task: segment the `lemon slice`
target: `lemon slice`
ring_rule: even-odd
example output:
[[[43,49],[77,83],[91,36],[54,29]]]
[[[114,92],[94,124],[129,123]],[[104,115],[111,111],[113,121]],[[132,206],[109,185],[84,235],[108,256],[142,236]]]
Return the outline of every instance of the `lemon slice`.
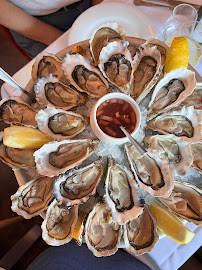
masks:
[[[167,73],[173,70],[180,68],[187,68],[189,60],[189,51],[188,42],[186,38],[184,37],[175,37],[172,42],[167,55],[166,60],[164,71]]]
[[[184,225],[182,221],[160,204],[155,201],[151,201],[153,202],[150,205],[150,209],[152,213],[157,219],[157,225],[158,229],[164,233],[167,236],[177,242],[182,244],[186,244],[190,242],[193,238],[195,234],[188,227]]]
[[[17,126],[13,126],[4,129],[3,141],[4,145],[15,148],[32,148],[36,149],[53,140],[37,129],[29,127]]]

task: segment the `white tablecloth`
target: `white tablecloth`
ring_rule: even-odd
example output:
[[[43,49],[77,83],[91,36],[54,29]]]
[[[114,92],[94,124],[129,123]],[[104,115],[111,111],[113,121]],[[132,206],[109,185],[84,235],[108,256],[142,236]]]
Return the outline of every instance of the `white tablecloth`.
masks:
[[[188,258],[194,254],[197,249],[201,246],[202,242],[202,227],[199,227],[192,223],[185,224],[196,234],[193,239],[189,244],[182,245],[174,241],[167,237],[162,238],[156,245],[154,249],[150,252],[146,254],[138,256],[136,257],[149,266],[152,270],[175,270],[179,268]],[[171,10],[167,8],[161,7],[146,7],[140,6],[139,9],[150,18],[157,31],[159,39],[160,37],[161,39],[162,27],[167,19],[171,14]],[[69,30],[65,33],[57,40],[44,50],[51,53],[56,53],[61,50],[70,45],[68,41]],[[31,77],[31,68],[34,60],[30,62],[20,70],[13,76],[24,88]],[[12,87],[5,83],[2,87],[2,98],[11,95],[20,95],[21,91],[17,91]],[[123,2],[129,4],[133,4],[133,0],[125,1],[120,0],[114,1],[106,0],[103,2]],[[202,58],[200,62],[195,69],[202,75]],[[195,0],[195,4],[199,0]]]

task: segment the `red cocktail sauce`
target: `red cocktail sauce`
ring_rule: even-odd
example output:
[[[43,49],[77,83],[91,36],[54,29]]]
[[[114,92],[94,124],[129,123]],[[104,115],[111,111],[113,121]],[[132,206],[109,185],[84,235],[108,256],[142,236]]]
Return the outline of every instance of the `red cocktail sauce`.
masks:
[[[129,103],[124,100],[116,98],[112,98],[114,99],[109,99],[103,102],[97,109],[96,116],[97,122],[101,130],[106,134],[112,137],[118,138],[122,138],[126,136],[125,135],[118,126],[122,125],[130,134],[134,131],[136,124],[136,114],[133,108]]]

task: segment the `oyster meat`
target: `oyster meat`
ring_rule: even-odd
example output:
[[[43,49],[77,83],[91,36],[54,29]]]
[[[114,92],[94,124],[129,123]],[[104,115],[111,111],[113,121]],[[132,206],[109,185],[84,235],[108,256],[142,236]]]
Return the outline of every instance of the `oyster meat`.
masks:
[[[136,183],[132,174],[126,167],[119,164],[113,159],[110,156],[108,159],[108,168],[105,183],[105,200],[107,205],[110,209],[112,214],[113,221],[121,225],[126,223],[129,220],[131,220],[139,216],[143,212],[144,201],[138,191],[138,187]]]
[[[166,159],[163,160],[158,158],[155,154],[151,152],[141,155],[135,147],[135,146],[129,143],[124,144],[124,149],[131,169],[134,175],[136,180],[140,187],[145,190],[153,196],[164,197],[168,197],[173,189],[174,183],[173,176],[169,168],[169,165]]]
[[[90,96],[94,98],[99,98],[108,93],[109,87],[107,80],[103,77],[100,71],[96,68],[90,65],[89,61],[81,55],[79,54],[66,54],[62,65],[63,71],[66,77],[75,88],[81,92],[85,92],[86,93]]]
[[[78,217],[78,208],[77,206],[73,206],[70,208],[66,208],[58,205],[57,201],[55,199],[49,206],[47,211],[45,220],[43,222],[41,227],[42,229],[42,237],[45,242],[49,245],[54,246],[59,246],[67,243],[71,241],[72,237],[72,233]]]
[[[46,109],[42,110],[39,111],[36,116],[37,126],[38,124],[38,129],[40,130],[48,136],[52,138],[57,140],[68,139],[75,137],[75,136],[86,128],[89,123],[89,118],[73,112],[61,110],[62,109],[57,109],[50,105],[48,105]]]
[[[58,142],[54,141],[44,145],[38,150],[34,152],[34,155],[37,169],[39,174],[48,176],[52,177],[63,173],[72,168],[79,165],[82,161],[86,159],[97,149],[99,141],[97,140],[84,139],[82,140],[65,140]]]
[[[160,113],[170,109],[170,108],[178,106],[184,99],[192,93],[196,85],[195,73],[187,69],[176,69],[166,74],[166,76],[162,79],[160,81],[156,86],[153,92],[151,100],[149,104],[149,108],[148,117],[150,119],[154,117],[156,115]]]
[[[174,184],[174,188],[171,194],[168,198],[159,198],[162,203],[173,212],[177,215],[189,221],[194,223],[199,226],[202,225],[202,191],[195,186],[191,184],[184,182],[175,180]]]
[[[197,113],[192,106],[188,107],[183,106],[181,109],[175,110],[171,110],[160,115],[156,117],[147,124],[147,128],[157,131],[163,134],[173,134],[178,137],[182,138],[182,139],[192,143],[193,142],[197,142],[201,141],[201,128],[202,116]]]
[[[34,90],[36,95],[36,99],[41,109],[42,108],[46,108],[47,105],[50,104],[57,108],[60,108],[66,110],[73,108],[73,107],[83,105],[87,100],[84,96],[77,92],[75,88],[71,85],[63,84],[59,79],[57,76],[50,74],[50,75],[39,78],[39,79],[36,85],[35,83]]]
[[[138,48],[136,53],[133,59],[132,82],[130,92],[130,96],[134,98],[138,104],[142,101],[142,100],[151,90],[156,83],[160,76],[162,71],[161,57],[160,53],[157,49],[156,46],[151,47],[148,45],[143,44]]]
[[[144,138],[144,142],[149,151],[154,151],[160,158],[162,157],[166,157],[167,158],[170,165],[171,170],[182,176],[186,175],[188,172],[193,160],[190,144],[188,142],[184,141],[178,137],[177,137],[172,134],[168,134],[170,135],[161,135],[147,136]]]
[[[198,143],[195,143],[191,144],[191,148],[193,156],[193,160],[192,167],[197,170],[202,174],[202,142]]]
[[[104,171],[104,159],[100,159],[82,168],[78,169],[74,169],[70,171],[65,174],[58,177],[55,181],[53,191],[54,196],[57,200],[60,205],[65,205],[67,206],[80,204],[82,202],[86,202],[90,196],[94,195],[97,187],[100,181]]]
[[[24,185],[20,186],[16,193],[13,195],[11,197],[12,204],[11,209],[19,215],[23,216],[24,218],[29,219],[40,214],[43,211],[47,209],[48,205],[49,202],[53,199],[53,195],[52,192],[53,188],[54,178],[45,177],[41,177],[38,179],[32,180],[27,183]]]
[[[37,125],[35,118],[36,112],[26,103],[20,98],[18,97],[8,97],[10,98],[5,98],[1,100],[0,105],[0,119],[9,124],[17,124],[36,127]]]
[[[105,203],[99,203],[95,205],[93,209],[90,213],[87,219],[87,221],[85,227],[85,240],[88,247],[93,253],[96,257],[109,256],[115,254],[118,249],[119,244],[122,231],[122,229],[120,225],[112,220],[112,216],[110,211],[106,209]]]
[[[152,214],[148,206],[146,204],[142,213],[139,217],[128,222],[123,226],[124,236],[124,241],[126,250],[133,255],[139,255],[143,254],[152,250],[159,239],[159,237],[157,233],[157,223],[156,219]]]

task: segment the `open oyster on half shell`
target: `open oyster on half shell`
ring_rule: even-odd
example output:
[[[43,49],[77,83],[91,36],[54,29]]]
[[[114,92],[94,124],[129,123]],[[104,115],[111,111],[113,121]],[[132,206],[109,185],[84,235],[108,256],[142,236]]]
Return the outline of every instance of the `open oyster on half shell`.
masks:
[[[199,84],[197,83],[196,87],[192,93],[192,94],[188,96],[185,100],[182,101],[182,105],[189,106],[193,106],[195,110],[197,110],[202,111],[202,83]]]
[[[37,125],[39,130],[40,130],[48,136],[54,139],[58,140],[69,139],[74,137],[85,129],[89,123],[89,118],[73,112],[69,111],[65,111],[60,109],[56,109],[56,108],[50,105],[48,105],[46,109],[42,110],[39,111],[36,116]]]
[[[193,160],[192,167],[197,170],[202,174],[202,142],[198,143],[195,143],[191,144],[191,148],[193,156]]]
[[[131,220],[137,217],[142,213],[144,204],[144,200],[138,191],[138,187],[132,174],[125,166],[119,164],[112,158],[108,156],[108,168],[105,181],[105,201],[107,205],[110,209],[112,214],[113,221],[121,225],[126,223],[129,220]]]
[[[65,174],[59,176],[55,181],[53,191],[54,196],[57,200],[60,205],[64,205],[68,206],[73,205],[77,205],[82,202],[86,202],[91,196],[95,194],[98,185],[100,181],[104,171],[104,160],[102,158],[84,167],[78,169],[74,169],[70,171]]]
[[[46,215],[46,217],[41,226],[42,230],[42,237],[45,242],[49,245],[54,246],[59,246],[67,243],[71,241],[72,237],[72,233],[78,217],[78,208],[77,206],[73,206],[70,208],[66,208],[58,205],[57,201],[55,199],[49,206]]]
[[[105,203],[97,203],[92,210],[89,215],[85,226],[85,240],[88,247],[93,253],[96,257],[109,256],[115,254],[118,249],[119,244],[122,231],[122,227],[117,223],[113,221],[111,211],[106,209]]]
[[[39,150],[35,151],[34,155],[37,169],[39,174],[48,176],[52,177],[64,173],[68,170],[76,166],[80,165],[82,161],[86,159],[96,150],[98,146],[99,140],[82,139],[84,140],[65,140],[58,142],[54,141],[43,145]]]
[[[159,237],[157,233],[157,220],[152,214],[148,206],[146,204],[142,213],[142,214],[136,218],[128,222],[123,226],[124,240],[126,250],[133,255],[139,255],[143,254],[152,250],[159,239]]]
[[[195,186],[191,184],[184,182],[175,180],[174,184],[174,188],[171,194],[168,198],[159,198],[162,203],[170,210],[177,215],[189,221],[194,223],[199,226],[202,225],[202,191]]]
[[[170,194],[174,186],[174,181],[173,176],[169,167],[169,165],[166,159],[163,160],[151,152],[148,152],[143,155],[139,153],[135,146],[129,143],[124,144],[124,149],[131,169],[135,177],[135,179],[141,188],[145,190],[153,196],[164,197],[168,197]]]
[[[53,188],[54,178],[44,177],[40,177],[40,178],[33,180],[30,181],[24,185],[20,186],[15,194],[11,196],[12,205],[11,207],[12,211],[13,211],[27,219],[29,219],[40,214],[42,211],[47,209],[48,205],[48,204],[53,198],[53,193],[52,195]]]

